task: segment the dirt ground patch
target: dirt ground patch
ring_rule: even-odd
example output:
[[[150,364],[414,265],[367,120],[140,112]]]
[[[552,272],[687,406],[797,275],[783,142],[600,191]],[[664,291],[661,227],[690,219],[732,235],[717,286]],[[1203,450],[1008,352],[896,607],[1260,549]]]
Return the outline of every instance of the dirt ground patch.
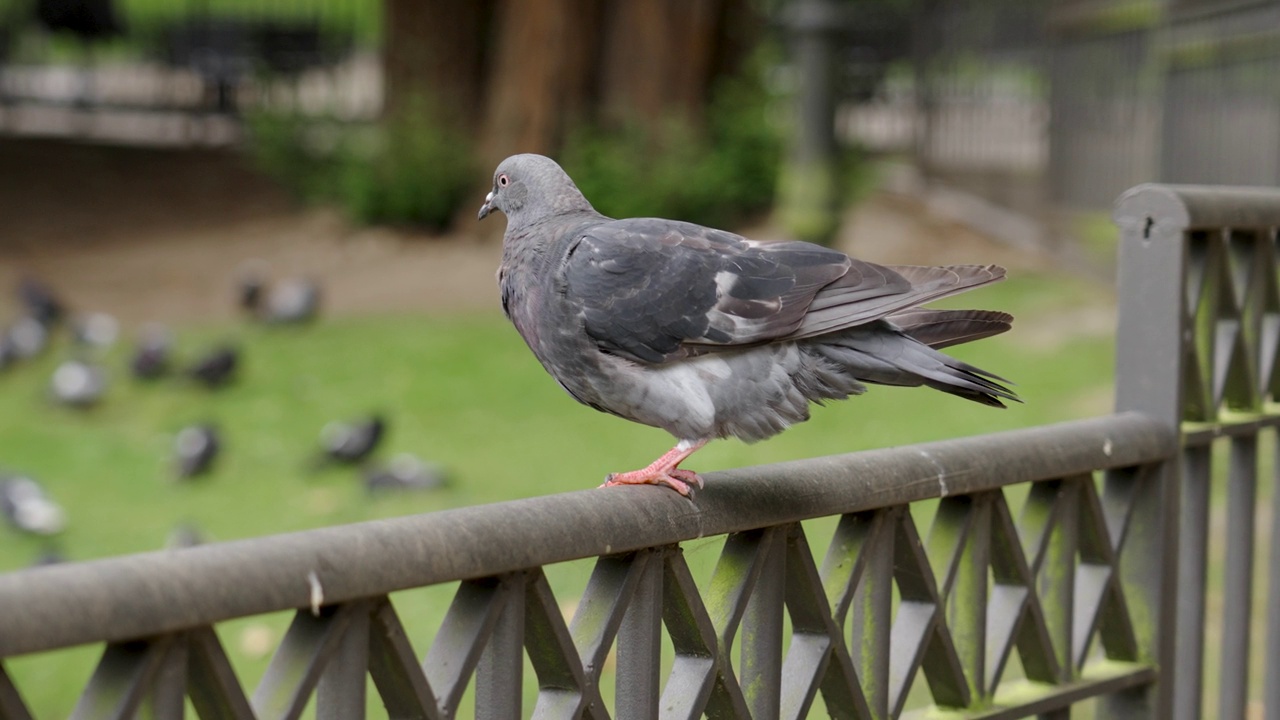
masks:
[[[176,323],[224,319],[234,315],[233,285],[236,269],[249,258],[268,260],[277,276],[307,275],[323,283],[328,311],[342,315],[392,311],[447,313],[498,307],[494,274],[499,258],[503,222],[499,217],[442,237],[402,229],[353,227],[332,210],[299,207],[285,192],[231,152],[203,150],[166,151],[103,147],[51,141],[0,140],[0,322],[13,315],[13,294],[7,290],[21,272],[32,272],[57,286],[78,309],[110,311],[129,325],[150,321]],[[1042,267],[1046,261],[996,243],[964,227],[931,217],[918,202],[879,194],[849,213],[839,242],[842,249],[874,262],[931,264],[996,262],[1014,269]],[[743,233],[763,239],[782,237],[766,226],[743,229]]]

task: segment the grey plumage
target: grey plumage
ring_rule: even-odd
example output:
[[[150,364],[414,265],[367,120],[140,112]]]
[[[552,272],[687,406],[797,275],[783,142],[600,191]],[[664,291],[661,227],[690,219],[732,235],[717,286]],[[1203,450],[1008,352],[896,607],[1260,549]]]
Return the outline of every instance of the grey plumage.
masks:
[[[13,527],[24,532],[40,535],[53,535],[62,531],[66,524],[65,512],[60,506],[49,498],[45,490],[39,483],[29,476],[6,473],[0,476],[0,512]]]
[[[316,281],[301,277],[286,278],[273,284],[268,281],[268,264],[259,258],[243,263],[238,273],[238,294],[241,307],[254,317],[269,324],[299,324],[309,322],[315,319],[319,311],[322,295],[320,286]]]
[[[55,401],[63,405],[79,408],[91,407],[100,401],[108,388],[108,375],[106,369],[99,363],[77,359],[73,359],[60,364],[55,370],[50,380],[50,394]]]
[[[359,464],[368,458],[381,443],[386,429],[386,421],[381,415],[375,414],[362,420],[353,422],[332,421],[322,428],[320,439],[322,455],[316,462],[315,467],[322,467],[330,462],[350,465]]]
[[[221,438],[216,426],[206,423],[183,427],[175,436],[173,452],[177,473],[180,478],[189,478],[208,473],[212,467],[221,449]]]
[[[364,485],[368,493],[372,495],[394,491],[430,490],[442,487],[447,483],[447,476],[441,467],[433,463],[429,463],[409,453],[401,453],[391,458],[387,463],[366,468],[363,474]]]
[[[142,380],[152,380],[162,377],[170,372],[171,362],[172,336],[166,328],[157,324],[151,324],[143,328],[140,334],[136,348],[130,362],[130,369],[135,378]]]
[[[652,218],[614,220],[597,213],[555,161],[536,155],[516,155],[500,163],[480,217],[498,208],[508,216],[499,276],[503,309],[549,373],[576,399],[599,410],[667,430],[682,441],[651,480],[623,479],[618,482],[659,482],[677,487],[698,478],[674,466],[709,439],[733,436],[749,442],[764,439],[808,418],[810,404],[862,394],[867,383],[933,388],[994,407],[1018,398],[996,376],[934,350],[1008,330],[1012,316],[993,311],[945,311],[922,309],[918,305],[1003,279],[1005,270],[994,265],[933,267],[885,266],[858,260],[832,249],[801,242],[764,243],[690,223]]]

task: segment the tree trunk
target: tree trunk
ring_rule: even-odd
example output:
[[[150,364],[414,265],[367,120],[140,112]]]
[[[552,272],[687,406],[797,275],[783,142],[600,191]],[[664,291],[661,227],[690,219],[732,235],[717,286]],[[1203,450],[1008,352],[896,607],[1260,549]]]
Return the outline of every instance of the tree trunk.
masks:
[[[453,119],[467,127],[474,127],[481,117],[487,28],[493,0],[385,0],[386,39],[384,47],[385,113],[392,117],[407,105],[425,96],[428,102],[453,115]]]
[[[597,46],[597,19],[601,5],[595,0],[501,0],[491,54],[493,64],[489,80],[482,154],[491,165],[514,152],[552,153],[559,145],[568,124],[581,117],[589,104]]]
[[[612,4],[605,29],[601,99],[603,119],[612,123],[660,121],[674,114],[696,121],[706,101],[716,65],[720,32],[728,6],[740,4],[729,0],[619,0]]]

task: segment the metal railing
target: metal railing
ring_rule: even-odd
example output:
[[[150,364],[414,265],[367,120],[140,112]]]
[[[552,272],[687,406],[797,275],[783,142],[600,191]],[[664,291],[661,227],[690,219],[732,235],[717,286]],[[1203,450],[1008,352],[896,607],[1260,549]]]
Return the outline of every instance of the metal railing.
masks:
[[[801,718],[824,709],[837,718],[891,718],[917,713],[962,718],[1067,717],[1080,701],[1093,700],[1096,718],[1195,717],[1200,714],[1210,506],[1210,455],[1218,437],[1231,444],[1222,665],[1215,717],[1243,717],[1247,700],[1254,523],[1259,434],[1272,432],[1280,417],[1263,412],[1280,381],[1275,361],[1280,335],[1276,229],[1280,224],[1280,191],[1143,186],[1123,196],[1115,213],[1122,237],[1116,415],[963,439],[715,473],[692,501],[658,488],[580,492],[263,538],[36,569],[0,576],[0,659],[97,642],[106,646],[72,716],[79,718],[182,717],[187,699],[201,718],[296,718],[314,697],[317,718],[364,718],[369,680],[390,718],[458,718],[464,694],[472,694],[475,717]],[[215,630],[224,621],[285,610],[296,614],[255,689],[246,693]],[[390,593],[460,580],[443,622],[426,649],[413,647]],[[583,557],[599,559],[567,620],[544,568]],[[719,535],[726,539],[709,583],[696,583],[680,543]],[[0,664],[0,719],[32,717]],[[830,541],[809,538],[823,517],[837,518]],[[1276,675],[1280,641],[1268,633],[1269,674]],[[1273,588],[1268,629],[1280,618],[1280,593]],[[525,705],[525,685],[537,684],[532,708]]]
[[[1265,680],[1260,683],[1268,719],[1280,716],[1280,528],[1273,521],[1270,541],[1256,537],[1259,475],[1267,470],[1273,487],[1278,464],[1260,455],[1259,439],[1275,444],[1275,427],[1280,426],[1278,356],[1280,352],[1280,252],[1276,244],[1280,222],[1280,192],[1275,189],[1145,185],[1130,190],[1118,201],[1115,218],[1122,232],[1117,391],[1117,409],[1142,411],[1170,426],[1183,426],[1180,472],[1169,506],[1168,541],[1179,544],[1164,560],[1178,563],[1176,588],[1168,590],[1176,600],[1176,663],[1169,664],[1175,701],[1170,717],[1245,717],[1249,702],[1251,641],[1266,640]],[[1203,698],[1208,556],[1219,548],[1224,561],[1222,581],[1218,672],[1209,678],[1218,687],[1218,698]],[[1255,624],[1251,606],[1255,571],[1255,543],[1269,548],[1268,599],[1265,625]],[[1225,499],[1212,492],[1215,479],[1213,457],[1227,450]],[[1211,513],[1220,518],[1224,531],[1216,538],[1210,530]],[[1280,494],[1270,487],[1272,503],[1280,501]]]

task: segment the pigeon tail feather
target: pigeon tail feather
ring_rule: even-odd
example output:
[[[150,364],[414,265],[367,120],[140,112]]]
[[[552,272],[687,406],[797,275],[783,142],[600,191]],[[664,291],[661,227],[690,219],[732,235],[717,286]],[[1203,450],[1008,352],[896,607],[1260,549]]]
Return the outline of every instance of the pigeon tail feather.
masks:
[[[1007,381],[992,373],[941,353],[907,333],[883,321],[810,340],[804,345],[809,354],[837,367],[839,372],[863,383],[898,386],[925,386],[989,406],[1005,407],[1003,400],[1022,402],[1013,391],[1001,383]],[[819,396],[810,399],[817,401],[834,398]]]
[[[926,308],[913,308],[889,315],[886,319],[914,339],[934,349],[939,349],[1000,334],[1011,329],[1013,315],[997,311],[975,310],[938,310]]]
[[[874,298],[865,298],[858,290],[860,279],[849,274],[831,283],[816,294],[800,327],[786,339],[803,339],[833,333],[907,310],[929,302],[1002,280],[1006,273],[1005,268],[995,265],[955,265],[937,267],[915,266],[883,266],[902,278],[909,290],[887,294]]]

